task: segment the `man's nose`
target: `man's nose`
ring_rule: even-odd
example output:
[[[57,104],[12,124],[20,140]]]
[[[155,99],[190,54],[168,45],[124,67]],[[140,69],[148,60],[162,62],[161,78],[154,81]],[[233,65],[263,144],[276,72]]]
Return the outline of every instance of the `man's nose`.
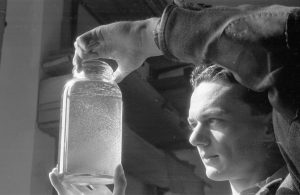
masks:
[[[190,136],[189,141],[192,145],[196,147],[197,146],[208,146],[210,144],[210,140],[209,131],[207,128],[200,124],[198,124],[193,130],[192,134]]]

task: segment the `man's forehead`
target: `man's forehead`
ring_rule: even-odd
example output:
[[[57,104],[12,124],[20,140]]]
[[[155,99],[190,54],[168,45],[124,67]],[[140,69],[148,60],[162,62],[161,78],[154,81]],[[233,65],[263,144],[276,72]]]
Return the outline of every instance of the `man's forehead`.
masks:
[[[196,107],[190,109],[189,112],[188,120],[192,120],[194,118],[208,118],[212,116],[218,117],[222,117],[230,114],[230,111],[227,109],[223,107],[219,106],[208,106],[208,107],[201,109],[200,109]]]
[[[239,84],[230,83],[224,82],[218,82],[212,81],[214,82],[207,81],[201,83],[197,86],[193,92],[191,97],[191,101],[198,101],[199,96],[200,97],[206,100],[207,99],[214,100],[219,98],[222,99],[227,99],[242,100],[243,95],[246,91],[246,88],[245,88]]]
[[[230,112],[231,108],[236,105],[241,104],[242,100],[242,95],[244,92],[243,88],[238,85],[232,84],[225,85],[221,83],[211,82],[204,82],[199,84],[199,85],[194,91],[191,98],[190,107],[190,112],[195,112],[195,111],[203,113],[218,113],[222,114]]]

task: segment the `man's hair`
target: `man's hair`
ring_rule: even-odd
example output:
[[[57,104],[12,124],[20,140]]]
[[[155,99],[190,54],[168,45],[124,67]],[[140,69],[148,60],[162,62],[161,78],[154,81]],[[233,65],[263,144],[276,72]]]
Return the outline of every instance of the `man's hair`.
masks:
[[[194,89],[202,82],[221,82],[225,84],[238,84],[232,73],[228,70],[216,64],[212,64],[206,68],[203,66],[197,66],[193,71],[191,77],[191,83]],[[252,90],[245,87],[245,92],[241,98],[246,103],[250,106],[253,115],[254,114],[267,114],[271,112],[272,108],[268,100],[268,93],[266,92],[256,92]]]

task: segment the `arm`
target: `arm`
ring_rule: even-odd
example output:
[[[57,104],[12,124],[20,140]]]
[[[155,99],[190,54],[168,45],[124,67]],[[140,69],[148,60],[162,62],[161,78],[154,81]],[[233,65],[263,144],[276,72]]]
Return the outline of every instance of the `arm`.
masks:
[[[164,13],[159,28],[159,47],[166,55],[181,61],[193,63],[197,65],[205,61],[214,62],[227,67],[234,72],[237,79],[245,85],[256,90],[263,90],[271,85],[262,81],[266,80],[269,73],[284,65],[282,63],[286,58],[290,51],[288,50],[285,36],[286,24],[289,13],[296,8],[280,6],[271,6],[262,8],[258,8],[253,6],[244,6],[232,8],[228,7],[217,7],[205,9],[201,11],[192,11],[173,6],[169,6]],[[278,55],[277,59],[272,57]]]

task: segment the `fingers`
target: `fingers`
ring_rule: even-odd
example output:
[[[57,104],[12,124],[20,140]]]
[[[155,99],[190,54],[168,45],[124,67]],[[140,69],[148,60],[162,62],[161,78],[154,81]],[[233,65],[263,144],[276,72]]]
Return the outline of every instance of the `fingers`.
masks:
[[[132,72],[137,69],[143,64],[144,60],[143,58],[139,58],[135,56],[130,58],[124,59],[126,58],[121,59],[117,59],[118,67],[114,73],[113,74],[114,81],[118,83],[120,82],[127,76]]]
[[[98,53],[99,47],[102,42],[104,42],[103,36],[97,34],[101,33],[100,28],[100,27],[93,29],[79,36],[74,43],[75,53],[73,59],[74,70],[78,72],[81,71],[81,65],[83,60],[86,60],[99,58]]]
[[[81,40],[82,39],[77,39],[77,40],[74,44],[75,51],[73,59],[74,71],[80,72],[82,68],[82,62],[83,60],[87,60],[99,58],[98,54],[94,50],[94,48],[88,48],[86,45],[85,46]],[[94,47],[96,45],[92,46]]]
[[[136,69],[141,66],[146,57],[144,54],[148,47],[147,46],[141,47],[141,41],[139,41],[139,37],[141,37],[141,32],[137,33],[133,30],[127,30],[134,27],[133,26],[134,23],[122,22],[118,23],[114,23],[107,25],[100,26],[89,31],[83,34],[77,38],[74,44],[75,49],[75,53],[73,59],[73,63],[74,67],[73,72],[80,72],[82,69],[82,62],[86,60],[102,58],[113,59],[118,62],[118,68],[114,75],[115,81],[119,82],[130,73]]]
[[[115,171],[114,180],[114,186],[113,195],[125,195],[125,191],[126,189],[127,183],[124,172],[122,165],[120,165],[122,164],[118,165]]]

